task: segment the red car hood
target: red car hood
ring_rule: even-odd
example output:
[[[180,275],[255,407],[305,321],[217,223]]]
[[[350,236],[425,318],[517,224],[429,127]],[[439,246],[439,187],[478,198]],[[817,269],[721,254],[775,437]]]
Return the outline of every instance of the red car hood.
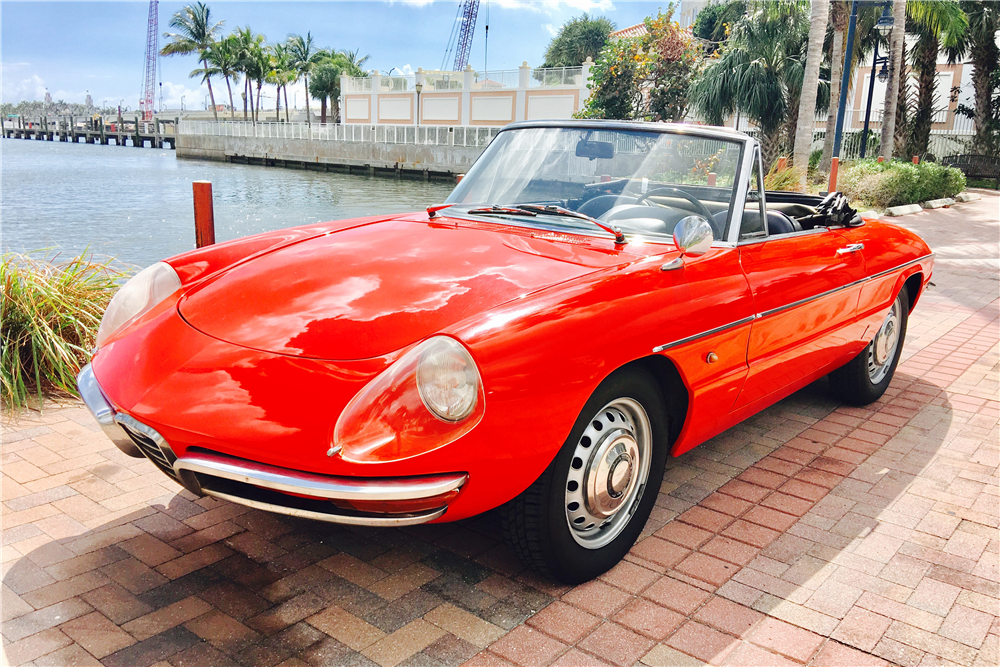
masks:
[[[543,287],[635,258],[597,244],[553,242],[505,225],[458,226],[448,219],[435,224],[399,218],[330,233],[287,246],[238,265],[188,292],[179,304],[180,313],[191,326],[213,337],[250,348],[303,357],[342,360],[368,358],[387,354],[442,330],[456,322]]]

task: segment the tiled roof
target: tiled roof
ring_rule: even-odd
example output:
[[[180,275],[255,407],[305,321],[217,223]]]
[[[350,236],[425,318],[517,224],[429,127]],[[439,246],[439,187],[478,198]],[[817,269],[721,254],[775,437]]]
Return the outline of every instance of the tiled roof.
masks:
[[[644,22],[610,33],[609,35],[609,39],[614,40],[625,38],[638,37],[645,35],[647,32]]]

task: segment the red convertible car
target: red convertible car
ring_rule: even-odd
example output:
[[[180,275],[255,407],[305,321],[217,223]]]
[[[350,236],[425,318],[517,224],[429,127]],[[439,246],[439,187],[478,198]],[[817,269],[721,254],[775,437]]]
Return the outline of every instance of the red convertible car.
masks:
[[[157,263],[134,276],[114,297],[101,325],[92,362],[79,375],[80,394],[108,435],[125,453],[147,459],[192,492],[292,516],[339,523],[388,526],[459,520],[498,507],[510,544],[527,563],[567,583],[588,580],[613,566],[635,542],[656,498],[665,463],[824,375],[842,400],[859,405],[879,399],[894,375],[911,310],[931,277],[932,253],[916,234],[877,220],[861,220],[837,192],[825,198],[764,191],[759,145],[752,137],[725,129],[667,124],[572,121],[519,123],[504,127],[443,205],[412,214],[376,216],[287,229],[210,246]]]

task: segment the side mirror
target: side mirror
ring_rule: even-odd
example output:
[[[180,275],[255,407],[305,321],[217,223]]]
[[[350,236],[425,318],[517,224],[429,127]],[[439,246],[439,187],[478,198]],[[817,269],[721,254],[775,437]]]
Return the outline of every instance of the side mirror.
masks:
[[[697,256],[705,254],[711,247],[714,236],[712,227],[705,217],[697,215],[691,215],[680,220],[676,225],[673,232],[674,243],[681,252],[681,256],[661,266],[661,270],[672,270],[682,267],[684,255]]]

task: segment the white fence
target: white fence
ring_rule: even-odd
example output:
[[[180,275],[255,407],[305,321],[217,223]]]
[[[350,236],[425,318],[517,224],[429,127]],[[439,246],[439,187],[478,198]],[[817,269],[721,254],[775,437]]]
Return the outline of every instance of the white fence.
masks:
[[[426,145],[439,146],[485,147],[500,130],[494,127],[457,126],[370,125],[364,124],[326,125],[298,123],[254,123],[238,121],[203,121],[181,120],[179,134],[184,135],[300,140]]]

